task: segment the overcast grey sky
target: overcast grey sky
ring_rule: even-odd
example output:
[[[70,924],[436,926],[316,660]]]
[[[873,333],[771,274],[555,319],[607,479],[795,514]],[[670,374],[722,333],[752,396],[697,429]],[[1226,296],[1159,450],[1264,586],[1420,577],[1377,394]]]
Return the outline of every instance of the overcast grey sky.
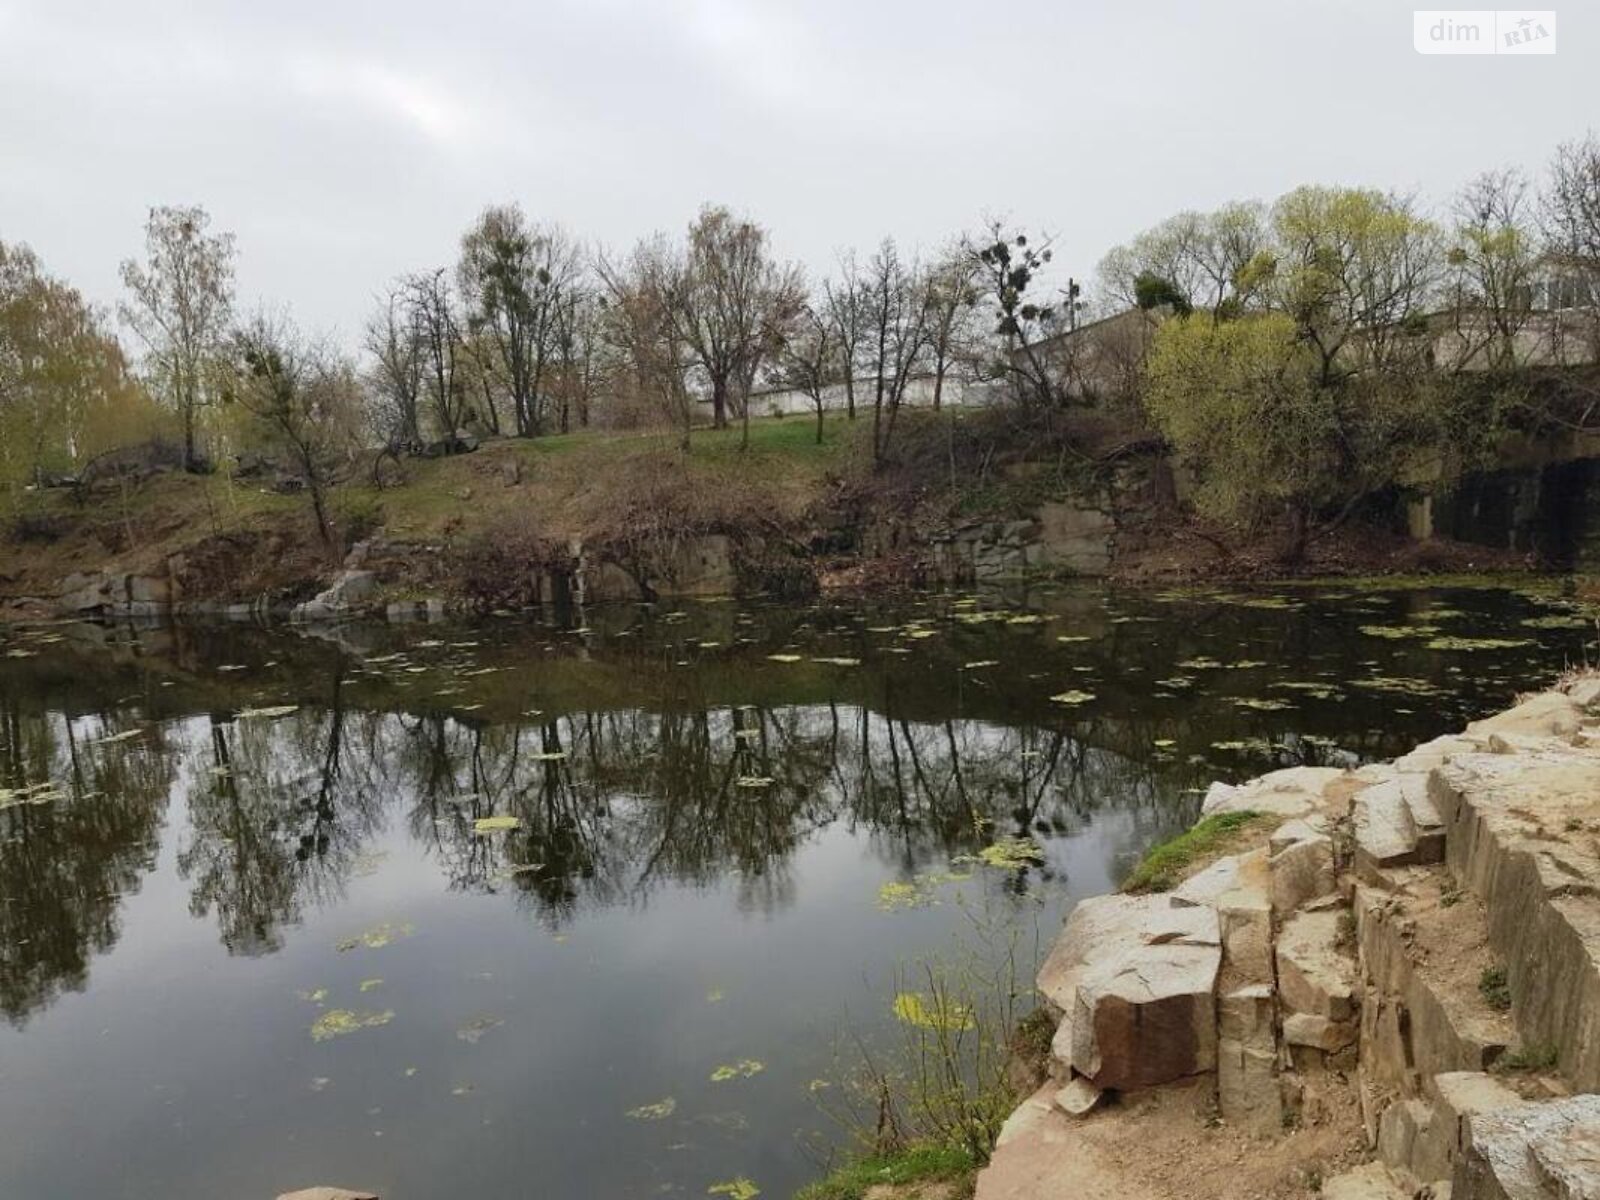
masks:
[[[1555,144],[1600,126],[1600,4],[1561,7],[1555,57],[1421,57],[1412,49],[1412,8],[1391,2],[1074,0],[949,3],[945,0],[498,0],[319,0],[194,0],[0,0],[0,239],[25,241],[97,302],[117,300],[116,262],[140,250],[144,210],[156,203],[202,203],[239,238],[241,298],[291,306],[301,320],[353,340],[374,293],[397,272],[451,261],[460,231],[485,203],[510,199],[584,237],[619,247],[656,228],[681,229],[703,201],[723,202],[766,223],[781,252],[825,272],[837,248],[894,233],[905,244],[931,246],[992,212],[1055,233],[1059,264],[1086,277],[1108,247],[1172,212],[1247,196],[1271,197],[1301,182],[1362,183],[1413,190],[1436,202],[1481,168],[1514,163],[1537,170]]]

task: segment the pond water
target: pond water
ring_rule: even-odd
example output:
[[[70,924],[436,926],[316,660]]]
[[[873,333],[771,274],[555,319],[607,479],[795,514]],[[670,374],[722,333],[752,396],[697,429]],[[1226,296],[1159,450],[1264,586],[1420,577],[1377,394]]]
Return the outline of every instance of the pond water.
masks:
[[[1594,627],[1548,591],[1302,589],[1272,593],[1132,593],[1062,587],[1017,596],[931,595],[882,605],[633,607],[592,613],[583,629],[507,619],[469,625],[282,630],[54,625],[0,632],[0,1195],[17,1200],[260,1197],[321,1181],[370,1188],[390,1199],[455,1196],[605,1197],[694,1196],[739,1177],[780,1198],[811,1177],[840,1132],[822,1110],[843,1042],[894,1038],[897,967],[944,954],[980,926],[1043,947],[1076,897],[1107,891],[1146,846],[1191,822],[1205,784],[1295,763],[1349,763],[1391,755],[1497,708],[1582,657]],[[984,845],[1030,837],[1040,861],[985,863]]]

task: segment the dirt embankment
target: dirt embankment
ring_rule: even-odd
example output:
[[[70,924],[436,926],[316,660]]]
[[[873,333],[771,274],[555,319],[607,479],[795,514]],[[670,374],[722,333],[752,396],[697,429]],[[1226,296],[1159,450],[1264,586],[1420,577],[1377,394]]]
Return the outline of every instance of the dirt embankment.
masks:
[[[748,591],[802,594],[819,588],[867,591],[934,582],[965,583],[1034,574],[1107,576],[1133,582],[1201,577],[1247,579],[1293,575],[1517,569],[1529,565],[1518,556],[1441,541],[1423,543],[1353,524],[1313,543],[1303,561],[1289,565],[1273,532],[1248,540],[1206,528],[1178,510],[1165,467],[1148,438],[1100,417],[1081,417],[1069,425],[1021,425],[1008,413],[906,414],[890,464],[873,464],[865,422],[831,421],[818,443],[814,423],[790,419],[753,422],[750,430],[697,431],[688,455],[666,434],[582,433],[533,441],[497,440],[454,458],[406,461],[376,484],[369,464],[355,464],[329,499],[338,536],[330,546],[318,535],[306,496],[269,477],[188,476],[170,471],[30,497],[27,518],[0,532],[0,611],[45,611],[74,596],[79,612],[109,605],[253,606],[286,610],[320,593],[353,567],[372,574],[368,604],[433,598],[465,608],[511,608],[569,598],[592,601]]]

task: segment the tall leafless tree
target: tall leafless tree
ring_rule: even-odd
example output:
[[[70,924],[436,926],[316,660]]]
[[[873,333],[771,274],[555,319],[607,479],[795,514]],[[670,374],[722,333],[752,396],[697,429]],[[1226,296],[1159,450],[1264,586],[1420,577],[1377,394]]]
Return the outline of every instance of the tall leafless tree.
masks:
[[[497,352],[498,372],[510,394],[516,434],[526,437],[546,432],[546,396],[542,393],[557,352],[561,313],[569,294],[578,284],[583,267],[577,245],[559,228],[533,225],[516,204],[487,207],[463,238],[457,278],[473,331],[484,331]]]
[[[931,323],[928,293],[915,265],[903,262],[893,238],[885,238],[868,262],[864,277],[867,343],[864,353],[873,387],[873,451],[875,464],[886,463],[904,391],[927,352]]]

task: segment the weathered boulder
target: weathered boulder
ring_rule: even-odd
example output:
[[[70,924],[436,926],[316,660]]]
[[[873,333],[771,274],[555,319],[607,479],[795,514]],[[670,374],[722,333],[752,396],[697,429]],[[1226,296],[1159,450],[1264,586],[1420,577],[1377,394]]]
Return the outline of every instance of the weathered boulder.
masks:
[[[1174,906],[1207,906],[1216,910],[1223,949],[1223,970],[1227,985],[1271,984],[1274,978],[1272,956],[1272,904],[1269,895],[1271,880],[1265,849],[1223,858],[1189,879],[1171,893]]]
[[[1036,539],[1028,554],[1028,565],[1078,575],[1105,575],[1111,564],[1116,527],[1113,515],[1098,508],[1084,507],[1062,502],[1047,502],[1039,506]]]
[[[1272,987],[1264,985],[1253,985],[1225,993],[1218,1001],[1217,1081],[1219,1110],[1225,1122],[1256,1134],[1272,1134],[1282,1129],[1283,1107],[1277,1071],[1277,1041],[1275,1031],[1276,1000]]]
[[[1321,809],[1328,786],[1346,774],[1337,768],[1294,767],[1275,771],[1240,785],[1213,784],[1202,803],[1202,816],[1209,816],[1221,813],[1250,811],[1274,814],[1286,818],[1304,817]]]
[[[1269,839],[1269,865],[1272,909],[1281,919],[1310,901],[1334,894],[1337,888],[1334,845],[1318,820],[1294,819],[1279,827]]]
[[[1442,861],[1445,836],[1443,820],[1429,794],[1426,773],[1389,773],[1389,777],[1368,786],[1355,795],[1353,809],[1357,869],[1367,882],[1381,882],[1376,869]]]
[[[1212,1069],[1216,1063],[1215,987],[1222,958],[1217,914],[1207,906],[1174,907],[1167,896],[1102,896],[1078,904],[1040,973],[1039,990],[1062,1018],[1051,1048],[1058,1066],[1085,1076],[1098,1087],[1125,1090],[1154,1086]]]
[[[1469,1143],[1454,1167],[1451,1200],[1592,1200],[1600,1195],[1600,1095],[1587,1094],[1544,1103],[1532,1104],[1472,1116],[1468,1119]]]
[[[1287,922],[1280,933],[1276,949],[1279,985],[1286,1009],[1290,1012],[1312,1014],[1333,1021],[1349,1021],[1357,1015],[1354,994],[1355,966],[1349,942],[1340,928],[1348,914],[1333,910],[1299,912]]]
[[[1411,1182],[1396,1174],[1382,1163],[1369,1163],[1328,1179],[1324,1182],[1320,1192],[1322,1200],[1412,1200],[1415,1190]]]
[[[1580,729],[1584,716],[1583,706],[1569,694],[1556,691],[1545,691],[1529,697],[1514,707],[1467,725],[1467,735],[1485,738],[1490,734],[1522,734],[1540,736],[1570,737]]]
[[[1056,1092],[1053,1099],[1054,1106],[1071,1116],[1083,1116],[1094,1109],[1104,1095],[1103,1089],[1097,1087],[1082,1077],[1075,1077]]]
[[[359,569],[348,569],[343,571],[331,586],[311,599],[296,606],[291,612],[291,620],[304,622],[330,620],[343,616],[354,606],[369,600],[377,592],[378,582],[374,571]]]

